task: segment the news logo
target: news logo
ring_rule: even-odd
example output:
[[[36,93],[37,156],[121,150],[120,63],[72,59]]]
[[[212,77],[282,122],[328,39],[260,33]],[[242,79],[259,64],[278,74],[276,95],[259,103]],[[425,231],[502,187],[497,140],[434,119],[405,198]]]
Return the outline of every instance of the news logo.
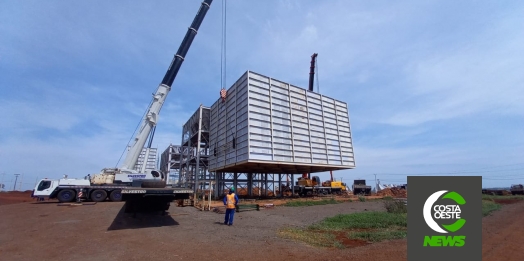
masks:
[[[434,193],[427,199],[424,205],[423,212],[424,219],[427,225],[434,231],[438,233],[444,234],[456,232],[462,228],[466,222],[466,220],[460,217],[462,212],[460,206],[465,204],[466,202],[462,196],[458,193],[453,191],[449,192],[446,190],[442,190]],[[424,236],[424,246],[435,247],[461,247],[465,245],[465,240],[466,236],[462,235],[450,236]],[[455,204],[435,204],[439,199],[443,200],[448,199],[452,200]],[[455,222],[451,224],[443,224],[439,225],[436,221],[448,221],[453,219]]]
[[[408,261],[439,261],[443,260],[450,261],[482,261],[482,179],[478,176],[408,176]]]

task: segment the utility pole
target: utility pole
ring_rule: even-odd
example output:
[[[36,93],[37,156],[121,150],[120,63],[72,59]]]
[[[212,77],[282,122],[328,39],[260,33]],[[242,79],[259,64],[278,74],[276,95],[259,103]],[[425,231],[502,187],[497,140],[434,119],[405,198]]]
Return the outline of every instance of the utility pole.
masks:
[[[20,176],[21,180],[19,186],[19,191],[22,191],[23,179],[23,174],[21,174],[21,178]]]
[[[0,182],[0,190],[4,189],[2,188],[5,187],[4,183],[4,179],[5,173],[2,173],[2,178]]]
[[[20,174],[14,174],[15,176],[15,180],[13,188],[13,192],[14,191],[16,190],[16,186],[18,177]]]
[[[376,174],[374,174],[375,178],[375,189],[377,193],[378,191],[378,186],[376,176]]]

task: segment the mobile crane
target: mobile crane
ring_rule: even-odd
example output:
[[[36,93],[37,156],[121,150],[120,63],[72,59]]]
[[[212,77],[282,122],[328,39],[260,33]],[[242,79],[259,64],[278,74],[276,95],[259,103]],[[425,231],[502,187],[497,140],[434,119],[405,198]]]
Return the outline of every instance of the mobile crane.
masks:
[[[138,132],[120,168],[104,168],[99,174],[89,175],[83,179],[68,179],[67,176],[59,180],[42,179],[33,190],[33,197],[57,199],[61,202],[70,202],[76,200],[91,200],[97,202],[105,201],[108,196],[111,201],[126,201],[126,212],[136,212],[144,209],[166,211],[169,207],[170,202],[176,199],[188,199],[193,191],[189,189],[166,187],[166,175],[159,170],[137,171],[134,167],[149,136],[150,143],[158,120],[158,116],[178,72],[205,16],[213,0],[204,0],[201,5],[178,50],[173,59],[149,106],[147,114],[143,119]]]

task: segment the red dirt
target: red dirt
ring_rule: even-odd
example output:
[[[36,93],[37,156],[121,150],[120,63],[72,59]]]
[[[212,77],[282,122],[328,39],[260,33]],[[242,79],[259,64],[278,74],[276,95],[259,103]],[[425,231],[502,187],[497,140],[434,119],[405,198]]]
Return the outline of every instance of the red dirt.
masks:
[[[337,241],[338,241],[347,248],[361,247],[362,246],[369,245],[370,243],[364,240],[352,239],[347,238],[346,233],[348,232],[330,232],[334,234]]]
[[[500,204],[504,205],[507,204],[512,204],[517,203],[523,200],[521,199],[493,199],[494,202]]]
[[[398,198],[406,198],[407,196],[407,192],[406,190],[401,188],[394,187],[392,188],[386,188],[379,191],[378,191],[376,195],[379,196],[386,197],[386,196]]]
[[[18,203],[27,202],[37,201],[33,198],[31,196],[32,191],[22,191],[24,192],[18,191],[12,191],[8,192],[0,192],[0,205],[14,204]]]
[[[371,201],[363,202],[355,201],[338,204],[303,207],[277,207],[255,211],[249,211],[237,213],[232,227],[222,225],[224,215],[208,211],[200,211],[192,207],[171,207],[169,216],[164,217],[139,214],[136,219],[122,212],[123,203],[104,202],[93,205],[62,207],[50,202],[40,202],[0,205],[0,254],[2,260],[75,260],[88,258],[94,260],[212,260],[225,259],[254,261],[259,260],[345,260],[374,261],[378,260],[403,261],[407,259],[407,241],[403,239],[370,244],[351,240],[342,242],[351,248],[341,249],[329,249],[312,247],[303,243],[285,239],[278,236],[279,229],[287,227],[303,227],[336,214],[378,210],[384,209],[381,201]],[[500,210],[483,219],[483,261],[508,260],[521,260],[520,248],[524,227],[521,218],[524,214],[524,200],[513,204],[504,204]],[[227,254],[223,248],[227,242]],[[335,236],[342,240],[342,235]]]
[[[521,260],[523,259],[521,254],[522,240],[524,233],[524,222],[522,222],[522,218],[524,215],[524,203],[523,199],[518,201],[512,201],[514,204],[506,204],[502,206],[502,209],[493,213],[489,216],[483,219],[483,232],[482,236],[483,244],[483,261],[510,260]]]

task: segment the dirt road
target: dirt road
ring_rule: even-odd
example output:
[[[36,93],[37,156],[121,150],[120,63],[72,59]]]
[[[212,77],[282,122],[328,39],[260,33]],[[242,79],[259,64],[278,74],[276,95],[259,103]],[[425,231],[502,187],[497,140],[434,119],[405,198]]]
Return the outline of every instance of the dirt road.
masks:
[[[524,236],[524,223],[523,219],[524,215],[524,202],[512,200],[514,201],[499,201],[503,206],[502,210],[492,213],[492,215],[483,219],[483,232],[482,236],[483,242],[483,261],[510,260],[523,260],[521,247]]]
[[[135,219],[122,212],[123,203],[106,202],[93,205],[69,207],[46,202],[23,203],[0,206],[0,255],[3,260],[71,260],[88,258],[92,260],[214,260],[225,259],[254,261],[259,260],[349,260],[356,257],[361,261],[374,260],[406,260],[407,248],[406,240],[397,240],[348,249],[322,249],[280,238],[276,231],[280,228],[288,226],[305,226],[334,214],[379,210],[384,209],[381,201],[371,201],[367,202],[350,202],[333,205],[302,207],[276,207],[272,209],[236,213],[234,226],[223,226],[223,215],[212,212],[201,212],[192,207],[171,207],[169,216],[159,216],[140,214]],[[520,260],[516,247],[524,232],[520,218],[524,213],[524,202],[505,205],[502,210],[484,219],[483,230],[484,260]]]

